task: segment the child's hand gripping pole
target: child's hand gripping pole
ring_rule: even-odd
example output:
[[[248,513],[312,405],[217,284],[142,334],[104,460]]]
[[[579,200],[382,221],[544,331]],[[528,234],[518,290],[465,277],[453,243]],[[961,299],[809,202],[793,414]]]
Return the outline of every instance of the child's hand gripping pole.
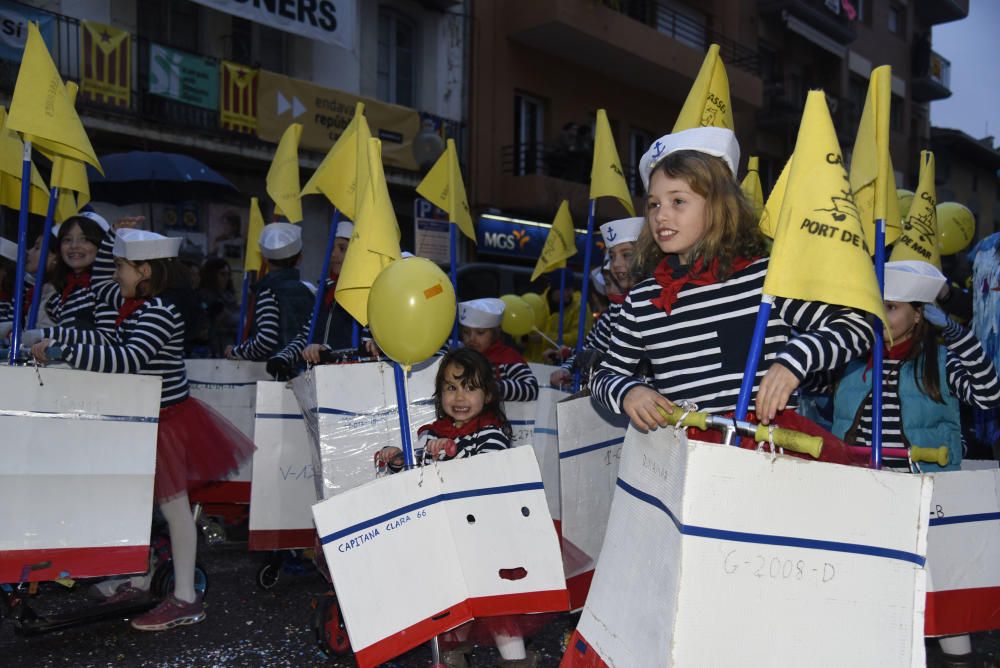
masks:
[[[736,431],[743,435],[751,437],[756,441],[768,441],[773,439],[774,444],[785,449],[809,455],[814,458],[819,458],[823,445],[822,438],[789,429],[777,428],[770,430],[768,426],[756,424],[701,412],[684,412],[677,408],[670,412],[661,407],[657,407],[668,423],[676,426],[683,416],[682,427],[693,427],[703,430],[714,429],[725,430],[735,425]]]

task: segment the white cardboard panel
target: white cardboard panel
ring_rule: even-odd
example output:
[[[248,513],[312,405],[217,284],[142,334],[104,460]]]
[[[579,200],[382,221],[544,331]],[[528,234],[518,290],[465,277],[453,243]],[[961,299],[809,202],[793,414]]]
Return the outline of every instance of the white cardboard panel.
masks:
[[[600,560],[578,630],[562,663],[566,666],[608,666],[793,665],[807,657],[810,666],[923,666],[924,660],[923,627],[928,516],[932,483],[929,477],[833,465],[691,441],[671,428],[645,434],[629,429],[622,453],[619,477]]]

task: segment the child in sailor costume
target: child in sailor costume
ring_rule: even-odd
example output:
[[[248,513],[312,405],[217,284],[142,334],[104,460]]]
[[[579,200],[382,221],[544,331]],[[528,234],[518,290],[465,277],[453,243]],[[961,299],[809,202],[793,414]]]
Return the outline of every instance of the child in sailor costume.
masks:
[[[504,401],[534,401],[538,395],[538,382],[522,355],[513,348],[503,343],[501,339],[501,324],[505,305],[501,299],[486,298],[460,302],[459,307],[459,321],[463,345],[484,355],[494,367],[500,387],[500,398]]]

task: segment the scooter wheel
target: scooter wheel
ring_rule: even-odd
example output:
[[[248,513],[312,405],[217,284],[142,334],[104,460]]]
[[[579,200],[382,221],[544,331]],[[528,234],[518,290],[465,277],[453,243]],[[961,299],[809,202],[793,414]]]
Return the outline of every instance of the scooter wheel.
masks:
[[[350,641],[342,619],[336,597],[332,594],[328,594],[313,600],[314,613],[312,624],[318,646],[323,653],[328,656],[345,656],[351,653]]]
[[[174,582],[173,563],[171,559],[157,565],[152,580],[150,590],[156,598],[161,600],[173,592]],[[208,578],[207,573],[204,568],[200,563],[196,563],[195,570],[194,588],[197,593],[205,594],[208,587]]]
[[[281,571],[281,567],[271,563],[267,563],[258,570],[256,580],[257,586],[261,589],[266,591],[271,589],[276,586],[280,578]]]

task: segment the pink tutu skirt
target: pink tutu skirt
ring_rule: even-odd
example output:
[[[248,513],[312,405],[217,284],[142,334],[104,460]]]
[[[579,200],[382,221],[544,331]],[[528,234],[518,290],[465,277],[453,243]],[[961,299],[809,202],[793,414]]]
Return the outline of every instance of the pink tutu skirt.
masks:
[[[255,448],[252,441],[217,411],[196,398],[189,397],[179,403],[160,409],[153,498],[158,502],[166,501],[213,481],[220,480],[235,472],[252,454]]]

